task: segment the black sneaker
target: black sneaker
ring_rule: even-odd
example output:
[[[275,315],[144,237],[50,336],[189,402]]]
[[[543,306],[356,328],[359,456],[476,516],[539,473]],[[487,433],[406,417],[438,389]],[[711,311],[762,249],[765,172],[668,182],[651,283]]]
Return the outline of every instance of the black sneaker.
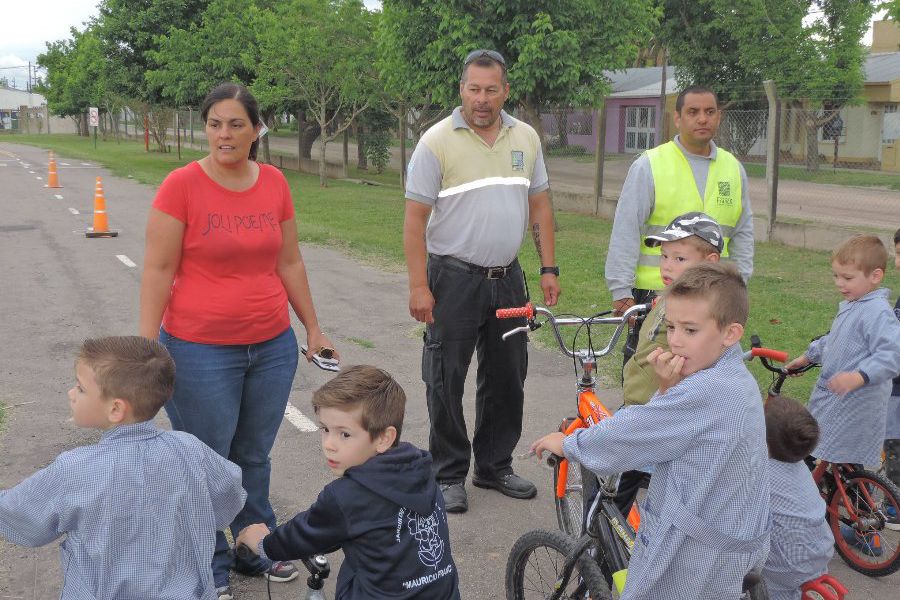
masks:
[[[455,482],[451,483],[441,483],[440,488],[444,498],[446,512],[451,513],[464,513],[468,510],[467,496],[463,482]]]
[[[503,494],[512,498],[519,499],[529,499],[535,497],[537,493],[537,489],[534,484],[513,473],[510,473],[495,479],[482,478],[477,476],[473,478],[473,484],[477,487],[497,490]]]

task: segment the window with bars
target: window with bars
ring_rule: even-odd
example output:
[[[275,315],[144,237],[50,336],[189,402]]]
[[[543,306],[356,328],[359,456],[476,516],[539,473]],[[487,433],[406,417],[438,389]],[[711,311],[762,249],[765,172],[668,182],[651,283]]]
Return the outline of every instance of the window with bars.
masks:
[[[625,106],[625,152],[636,153],[652,148],[656,145],[656,106]]]
[[[884,104],[882,130],[882,144],[893,144],[900,136],[900,114],[897,103]]]

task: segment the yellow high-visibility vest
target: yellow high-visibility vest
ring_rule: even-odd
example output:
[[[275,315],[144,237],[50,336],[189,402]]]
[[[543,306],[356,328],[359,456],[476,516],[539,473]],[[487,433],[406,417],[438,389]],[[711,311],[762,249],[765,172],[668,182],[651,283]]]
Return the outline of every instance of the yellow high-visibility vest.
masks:
[[[728,256],[730,240],[742,212],[742,186],[739,162],[733,155],[721,148],[717,148],[716,159],[710,161],[704,198],[700,197],[691,167],[683,153],[674,142],[670,141],[647,151],[654,182],[655,196],[654,208],[648,220],[642,227],[639,259],[635,275],[634,287],[639,289],[660,290],[664,287],[660,273],[660,247],[647,247],[642,241],[649,235],[662,232],[669,223],[680,215],[694,211],[704,212],[717,221],[722,229],[725,245],[723,256]]]

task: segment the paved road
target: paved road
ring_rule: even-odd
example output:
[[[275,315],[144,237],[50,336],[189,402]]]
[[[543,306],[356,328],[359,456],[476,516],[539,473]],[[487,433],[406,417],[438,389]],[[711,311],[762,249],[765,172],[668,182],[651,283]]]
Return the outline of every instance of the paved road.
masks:
[[[9,406],[6,426],[0,434],[0,489],[12,486],[51,461],[61,451],[98,440],[98,433],[77,429],[70,423],[65,395],[73,380],[73,353],[86,336],[136,332],[140,272],[143,255],[143,229],[154,189],[112,176],[100,167],[60,158],[61,190],[45,190],[46,154],[37,149],[0,142],[0,282],[0,340],[0,400]],[[376,269],[329,249],[303,246],[321,322],[340,349],[347,364],[367,362],[389,369],[406,389],[409,397],[403,437],[419,445],[426,445],[428,424],[423,385],[419,377],[421,330],[406,313],[406,276],[394,269]],[[453,550],[461,578],[464,599],[503,599],[503,576],[508,549],[520,534],[535,527],[556,528],[549,492],[551,474],[534,462],[516,461],[517,470],[540,484],[538,499],[521,502],[469,486],[471,512],[450,517]],[[285,420],[273,451],[272,499],[281,520],[308,506],[331,477],[318,451],[317,433],[301,430]],[[531,349],[525,427],[521,449],[538,436],[553,429],[574,404],[568,393],[574,389],[571,363],[554,352]],[[58,597],[60,577],[56,544],[35,550],[0,544],[0,599],[43,600]],[[831,568],[852,590],[850,599],[895,599],[900,574],[876,581],[855,574],[835,559]],[[118,238],[88,240],[82,233],[90,221],[94,176],[103,175],[111,227],[121,230]],[[292,405],[309,416],[311,392],[328,378],[325,373],[303,364],[298,370],[291,397]],[[235,577],[238,598],[266,599],[264,582]],[[301,598],[301,584],[273,584],[274,598]],[[466,404],[470,424],[473,409],[471,381]],[[618,404],[618,392],[610,389],[605,395],[612,405]],[[117,256],[125,256],[139,266],[129,267]],[[337,568],[341,558],[335,554],[332,564]],[[164,415],[158,422],[167,427]]]

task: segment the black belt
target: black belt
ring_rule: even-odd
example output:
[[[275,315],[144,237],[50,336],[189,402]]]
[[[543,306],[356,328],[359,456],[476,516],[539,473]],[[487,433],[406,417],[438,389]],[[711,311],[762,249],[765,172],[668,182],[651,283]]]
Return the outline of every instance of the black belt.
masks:
[[[517,260],[506,266],[485,267],[470,263],[448,255],[441,255],[429,254],[430,260],[441,262],[461,268],[465,269],[470,273],[476,273],[482,275],[488,279],[500,279],[505,277],[514,266],[516,266]]]

